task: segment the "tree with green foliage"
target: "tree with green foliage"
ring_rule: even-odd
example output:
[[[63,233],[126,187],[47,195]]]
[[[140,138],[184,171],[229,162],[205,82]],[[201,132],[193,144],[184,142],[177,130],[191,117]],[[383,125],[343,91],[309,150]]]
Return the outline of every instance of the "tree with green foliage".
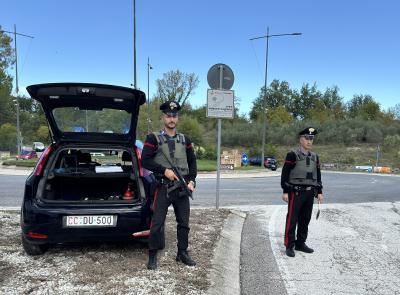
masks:
[[[266,107],[268,112],[280,106],[288,107],[291,103],[293,92],[290,88],[289,83],[285,81],[273,80],[270,85],[266,90],[264,87],[261,88],[259,96],[254,100],[252,108],[250,112],[250,119],[254,121],[258,121],[263,117],[263,113]]]
[[[179,70],[174,71],[172,70],[163,74],[163,79],[156,79],[157,87],[157,96],[160,101],[164,102],[169,100],[173,100],[178,102],[182,107],[186,104],[191,94],[193,94],[199,83],[198,76],[194,73],[189,73],[191,74],[184,73]]]
[[[389,108],[389,109],[388,113],[389,111],[392,115],[393,113],[393,118],[397,120],[400,120],[400,103],[398,103],[393,107]]]
[[[2,29],[1,24],[0,26],[0,69],[4,70],[13,65],[15,61],[14,56],[14,50],[11,45],[13,39],[6,34]]]
[[[307,119],[307,115],[310,109],[312,109],[315,107],[316,101],[322,98],[322,94],[317,88],[316,82],[311,87],[308,83],[304,83],[302,87],[299,92],[295,91],[289,109],[292,113],[293,117],[300,120]]]
[[[13,39],[11,38],[3,32],[0,25],[0,125],[7,123],[12,123],[14,118],[15,108],[10,97],[12,89],[12,77],[7,74],[7,69],[14,64],[14,51],[11,45]]]
[[[195,118],[192,118],[188,116],[182,115],[183,116],[179,116],[179,119],[177,129],[179,133],[182,133],[188,136],[194,144],[195,145],[199,145],[199,146],[203,145],[203,137],[202,135],[204,132],[202,127]]]
[[[47,125],[41,125],[36,132],[36,137],[37,141],[45,143],[50,143],[50,137],[49,129]]]
[[[363,95],[354,95],[353,98],[347,105],[348,116],[351,118],[356,118],[358,117],[364,120],[374,120],[378,119],[381,113],[380,107],[379,103],[376,102],[371,95]]]
[[[16,150],[16,127],[9,123],[7,123],[0,126],[0,139],[1,137],[0,144],[0,150],[3,151],[10,151],[15,152]]]
[[[289,113],[285,107],[286,106],[278,106],[277,108],[270,110],[267,113],[267,120],[269,124],[276,123],[283,124],[292,122],[294,120],[293,116]]]

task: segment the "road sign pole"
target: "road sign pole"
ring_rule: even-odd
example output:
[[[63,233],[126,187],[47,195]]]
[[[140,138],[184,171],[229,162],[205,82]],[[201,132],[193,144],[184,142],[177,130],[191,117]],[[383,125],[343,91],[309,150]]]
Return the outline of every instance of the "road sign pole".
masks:
[[[207,92],[207,117],[216,118],[218,123],[217,132],[217,170],[216,193],[216,209],[219,209],[220,174],[221,158],[220,156],[221,152],[221,127],[222,123],[221,118],[234,118],[233,109],[234,111],[234,96],[233,91],[229,91],[233,85],[234,79],[234,75],[229,66],[222,64],[215,64],[209,69],[207,76],[207,80],[211,90]]]
[[[219,200],[220,182],[220,156],[221,150],[220,152],[221,146],[221,128],[222,122],[220,118],[218,118],[218,129],[217,134],[218,132],[217,139],[217,173],[216,192],[216,209],[219,209]],[[223,90],[222,89],[223,85],[223,67],[221,64],[219,67],[219,89]]]

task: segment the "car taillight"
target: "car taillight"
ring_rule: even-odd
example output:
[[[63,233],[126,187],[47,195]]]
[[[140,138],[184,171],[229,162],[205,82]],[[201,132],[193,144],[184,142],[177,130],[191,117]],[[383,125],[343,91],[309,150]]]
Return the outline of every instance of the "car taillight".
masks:
[[[48,146],[44,152],[42,154],[35,168],[34,173],[35,176],[40,176],[49,157],[53,150],[53,148],[52,146]]]
[[[142,178],[144,175],[144,173],[143,168],[141,164],[141,151],[142,153],[141,148],[140,150],[137,146],[135,149],[138,161],[139,169],[139,174]]]
[[[48,235],[43,234],[30,231],[28,231],[27,236],[31,238],[40,239],[47,239],[48,237]]]
[[[143,230],[145,231],[136,232],[132,234],[132,236],[137,237],[148,237],[150,234],[150,230]]]

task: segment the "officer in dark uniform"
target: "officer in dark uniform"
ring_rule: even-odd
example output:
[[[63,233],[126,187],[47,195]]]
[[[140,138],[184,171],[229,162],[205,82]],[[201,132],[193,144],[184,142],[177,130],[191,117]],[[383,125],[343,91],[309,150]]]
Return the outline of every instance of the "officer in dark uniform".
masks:
[[[308,226],[311,219],[314,197],[318,198],[318,202],[322,202],[323,198],[319,156],[311,151],[314,138],[317,133],[316,129],[311,126],[299,132],[299,140],[300,146],[297,150],[289,152],[286,157],[281,176],[281,186],[283,190],[283,194],[282,199],[288,203],[288,212],[286,222],[284,241],[286,248],[286,255],[293,258],[295,255],[294,249],[300,251],[307,253],[311,253],[315,251],[305,244],[308,232]],[[296,225],[297,227],[297,239],[296,236]]]
[[[177,225],[177,242],[178,251],[176,260],[190,266],[196,265],[195,261],[187,253],[188,243],[190,204],[188,195],[182,195],[181,191],[177,185],[179,185],[178,178],[171,168],[170,161],[178,169],[185,180],[189,189],[193,192],[196,184],[195,179],[197,175],[197,165],[192,143],[188,137],[176,131],[176,125],[178,121],[178,112],[181,108],[178,102],[172,101],[167,101],[160,106],[160,110],[163,112],[162,119],[164,126],[163,130],[147,135],[142,153],[142,163],[143,167],[153,172],[157,179],[158,185],[154,195],[152,223],[151,221],[149,244],[149,257],[147,268],[153,270],[157,268],[157,250],[165,248],[164,224],[168,208],[172,204],[174,209]]]

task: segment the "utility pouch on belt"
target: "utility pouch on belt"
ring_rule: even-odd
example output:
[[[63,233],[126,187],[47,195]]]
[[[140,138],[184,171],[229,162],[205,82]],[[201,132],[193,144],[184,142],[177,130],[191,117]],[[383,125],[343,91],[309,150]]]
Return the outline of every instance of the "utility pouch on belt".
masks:
[[[177,193],[179,197],[183,197],[188,196],[188,195],[184,189],[182,189],[182,186],[180,182],[178,181],[172,181],[174,182],[170,182],[167,186],[167,194],[169,194],[173,192]]]

